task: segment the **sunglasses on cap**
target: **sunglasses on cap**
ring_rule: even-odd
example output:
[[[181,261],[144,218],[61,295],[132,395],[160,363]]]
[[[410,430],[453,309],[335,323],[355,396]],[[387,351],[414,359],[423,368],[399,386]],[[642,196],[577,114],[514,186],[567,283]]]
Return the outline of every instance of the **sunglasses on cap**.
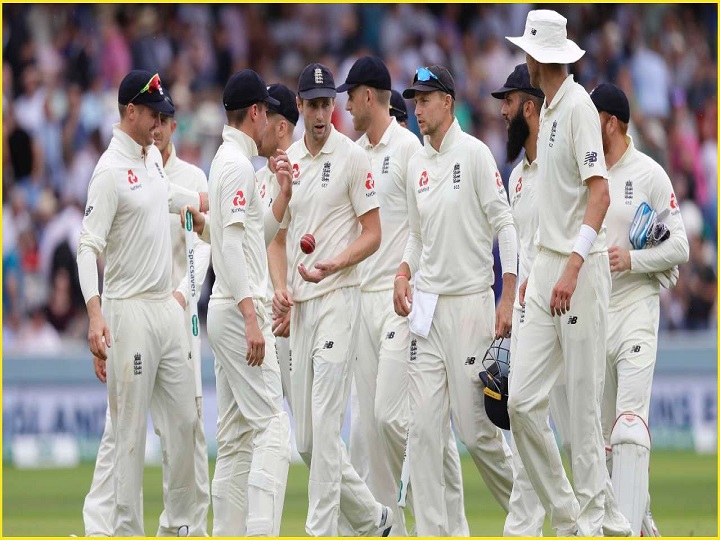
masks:
[[[417,81],[422,82],[427,82],[432,79],[436,81],[440,85],[442,90],[446,93],[452,95],[452,93],[439,78],[439,77],[432,72],[428,67],[421,67],[416,70],[415,76]]]
[[[136,99],[145,92],[152,93],[157,90],[158,91],[160,90],[161,84],[160,78],[158,73],[155,73],[148,82],[133,98],[128,101],[128,104],[132,103]]]

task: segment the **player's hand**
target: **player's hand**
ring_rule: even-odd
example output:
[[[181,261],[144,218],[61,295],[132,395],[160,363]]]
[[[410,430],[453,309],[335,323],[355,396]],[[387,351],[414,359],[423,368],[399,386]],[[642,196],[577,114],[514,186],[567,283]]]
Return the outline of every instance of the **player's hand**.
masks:
[[[631,257],[629,251],[619,246],[613,246],[609,248],[608,254],[609,256],[610,270],[613,272],[619,272],[626,271],[631,269]]]
[[[525,279],[519,288],[519,302],[521,306],[525,306],[525,296],[528,283],[528,279]]]
[[[277,337],[281,337],[288,338],[290,334],[290,323],[291,315],[289,311],[284,317],[274,318],[272,325],[273,334]]]
[[[290,308],[294,305],[291,294],[285,289],[279,289],[275,291],[272,303],[273,319],[282,318],[290,312]]]
[[[289,197],[292,195],[292,182],[293,178],[291,165],[288,157],[285,152],[281,150],[277,150],[274,156],[270,157],[268,164],[270,171],[275,175],[279,185],[281,193]]]
[[[182,308],[184,311],[186,308],[186,302],[184,297],[180,292],[176,291],[175,290],[172,294],[174,298],[175,298]]]
[[[412,301],[412,290],[408,279],[403,276],[397,276],[394,282],[394,289],[393,300],[395,312],[400,316],[406,317],[410,314]]]
[[[91,316],[89,321],[88,340],[90,352],[96,357],[102,360],[107,360],[106,345],[109,349],[111,346],[111,339],[110,330],[105,321],[102,315]]]
[[[93,358],[94,367],[94,371],[96,376],[101,383],[106,383],[107,379],[106,370],[106,360],[101,359],[97,357]]]
[[[181,219],[181,224],[184,230],[185,226],[185,215],[187,210],[189,210],[191,214],[193,222],[193,231],[200,235],[201,235],[204,229],[206,222],[205,215],[197,210],[191,206],[187,206],[182,208],[180,215]]]
[[[313,283],[318,283],[328,276],[335,272],[339,269],[339,265],[338,265],[332,261],[323,261],[315,264],[313,269],[309,270],[302,263],[298,266],[298,270],[301,276],[305,281]]]
[[[509,337],[512,329],[513,302],[509,298],[503,297],[498,304],[496,311],[495,338],[496,339]]]
[[[252,367],[261,366],[264,360],[265,352],[265,341],[257,321],[257,317],[250,317],[245,319],[245,324],[247,347],[247,352],[246,357],[248,365]]]
[[[550,307],[551,316],[560,316],[566,313],[570,310],[570,301],[577,285],[577,281],[580,268],[582,264],[582,258],[576,253],[572,253],[569,258],[562,275],[554,287],[552,293]]]

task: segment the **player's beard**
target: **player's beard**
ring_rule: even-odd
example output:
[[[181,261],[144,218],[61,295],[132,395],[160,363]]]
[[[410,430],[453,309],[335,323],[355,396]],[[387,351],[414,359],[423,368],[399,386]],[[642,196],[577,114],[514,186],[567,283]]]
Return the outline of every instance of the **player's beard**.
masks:
[[[522,107],[520,107],[514,117],[512,117],[508,126],[508,139],[506,145],[506,158],[509,163],[514,162],[520,154],[530,134],[529,126],[522,113]]]

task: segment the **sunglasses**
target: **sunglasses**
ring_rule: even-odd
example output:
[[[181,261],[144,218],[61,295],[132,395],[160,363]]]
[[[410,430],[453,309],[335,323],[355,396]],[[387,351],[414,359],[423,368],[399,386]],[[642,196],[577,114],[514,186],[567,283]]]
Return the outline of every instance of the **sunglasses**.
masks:
[[[160,91],[161,84],[158,72],[151,77],[151,78],[148,82],[133,98],[128,101],[128,104],[132,103],[133,101],[141,95],[146,92],[152,93],[156,90]]]
[[[427,82],[431,80],[435,80],[440,85],[442,90],[446,93],[452,96],[453,94],[439,78],[427,67],[421,67],[416,70],[415,77],[416,81],[423,82]]]

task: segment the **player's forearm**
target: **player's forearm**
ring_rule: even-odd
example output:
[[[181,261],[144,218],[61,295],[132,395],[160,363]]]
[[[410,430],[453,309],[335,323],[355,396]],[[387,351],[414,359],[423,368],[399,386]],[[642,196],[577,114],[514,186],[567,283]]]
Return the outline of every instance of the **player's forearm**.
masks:
[[[287,266],[286,243],[286,230],[282,228],[268,246],[268,252],[269,272],[274,290],[283,290],[287,288]]]
[[[587,184],[589,188],[589,193],[587,205],[583,220],[583,223],[591,227],[594,231],[599,232],[610,204],[609,186],[607,180],[601,177],[593,177],[587,180]]]
[[[409,234],[405,249],[403,256],[403,264],[406,264],[412,276],[418,270],[422,249],[422,240],[420,234],[411,231]]]
[[[506,302],[510,304],[514,304],[516,295],[517,275],[510,273],[503,273],[503,284],[500,302]]]
[[[517,276],[518,255],[517,234],[514,225],[510,223],[501,228],[498,234],[498,245],[502,271],[504,275],[511,274]]]
[[[88,305],[93,298],[98,298],[99,305],[99,292],[97,262],[97,255],[91,247],[81,244],[78,249],[77,260],[79,278],[81,290],[86,303]]]
[[[663,272],[672,268],[677,265],[683,264],[687,262],[689,258],[689,247],[687,239],[685,235],[681,233],[674,236],[671,234],[670,238],[654,247],[640,250],[634,250],[630,251],[631,263],[631,273],[650,273]]]
[[[279,230],[290,200],[290,198],[285,193],[280,192],[274,201],[272,207],[266,209],[264,217],[265,245],[268,247],[276,235]]]
[[[360,236],[353,241],[349,246],[334,258],[339,270],[353,266],[361,262],[378,250],[381,242],[381,231],[378,223],[377,227],[363,227]]]

